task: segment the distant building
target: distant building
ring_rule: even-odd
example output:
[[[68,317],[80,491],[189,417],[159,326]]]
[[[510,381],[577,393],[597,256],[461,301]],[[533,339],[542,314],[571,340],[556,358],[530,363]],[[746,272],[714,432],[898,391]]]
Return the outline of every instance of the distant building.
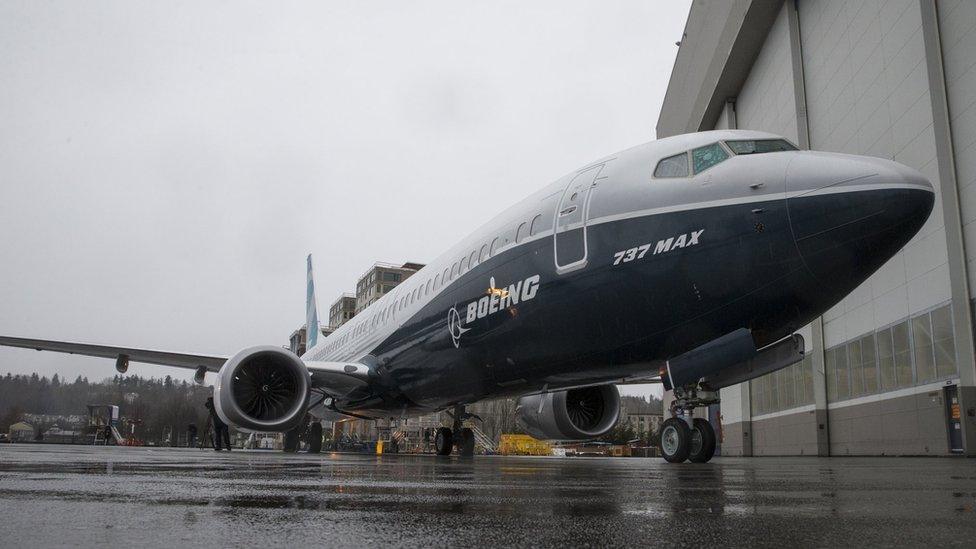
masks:
[[[400,266],[384,263],[376,263],[357,281],[355,301],[355,313],[357,314],[379,299],[424,266],[417,263],[407,262]]]
[[[653,399],[649,402],[643,399],[635,397],[622,397],[621,403],[620,417],[618,421],[628,424],[632,427],[639,438],[654,437],[663,421],[663,409],[661,400]]]
[[[655,436],[663,420],[662,414],[650,414],[628,413],[624,419],[634,430],[638,437],[643,439]]]
[[[289,344],[288,348],[293,352],[299,356],[303,355],[307,349],[307,340],[306,325],[303,325],[294,331],[289,338]],[[328,336],[334,331],[334,327],[324,326],[320,326],[320,331],[323,336]]]
[[[354,317],[356,313],[356,296],[352,294],[342,294],[331,306],[329,313],[329,325],[332,329],[336,329]]]
[[[8,431],[9,437],[12,442],[26,442],[33,441],[35,434],[35,430],[30,424],[23,422],[19,422],[11,425]]]

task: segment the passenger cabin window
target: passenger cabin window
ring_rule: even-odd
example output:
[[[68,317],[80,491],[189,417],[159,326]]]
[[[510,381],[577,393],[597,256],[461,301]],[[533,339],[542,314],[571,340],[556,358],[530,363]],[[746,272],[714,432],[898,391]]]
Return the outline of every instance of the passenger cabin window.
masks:
[[[793,151],[798,149],[787,141],[780,139],[771,139],[769,140],[747,140],[725,141],[726,145],[737,155],[758,154],[774,152]]]
[[[518,225],[515,238],[516,240],[516,244],[520,244],[525,236],[526,223],[523,222]]]
[[[467,270],[468,269],[467,265],[467,261],[468,261],[467,257],[463,257],[465,258],[462,258],[460,263],[459,274],[461,274]]]
[[[476,250],[471,253],[469,260],[470,268],[474,268],[476,266],[477,262],[477,250]]]
[[[541,231],[541,221],[542,215],[538,213],[532,220],[530,226],[529,235],[532,236],[536,235],[537,233]]]
[[[494,256],[498,248],[498,244],[499,240],[496,236],[496,238],[494,238],[492,242],[489,250],[489,254],[490,256]]]
[[[487,244],[482,246],[479,259],[479,263],[483,262],[487,259],[488,255],[488,248]]]
[[[684,152],[673,156],[665,158],[658,162],[654,172],[654,177],[660,178],[679,177],[686,177],[689,175],[688,156],[686,152]]]
[[[694,168],[696,174],[700,173],[716,165],[730,157],[722,146],[718,143],[705,146],[692,150],[692,157]]]

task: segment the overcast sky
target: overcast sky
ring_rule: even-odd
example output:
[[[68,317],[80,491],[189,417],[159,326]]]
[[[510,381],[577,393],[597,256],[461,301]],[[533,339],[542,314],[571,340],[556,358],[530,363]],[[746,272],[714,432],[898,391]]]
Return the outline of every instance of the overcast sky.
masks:
[[[651,140],[689,7],[690,1],[416,2],[46,2],[5,0],[0,11],[0,334],[229,355],[252,344],[286,344],[290,333],[304,323],[305,255],[313,252],[321,314],[375,262],[428,261],[501,210],[554,179],[601,156]],[[110,360],[0,348],[0,371],[98,379],[115,374]],[[130,373],[191,377],[183,370],[133,364]]]

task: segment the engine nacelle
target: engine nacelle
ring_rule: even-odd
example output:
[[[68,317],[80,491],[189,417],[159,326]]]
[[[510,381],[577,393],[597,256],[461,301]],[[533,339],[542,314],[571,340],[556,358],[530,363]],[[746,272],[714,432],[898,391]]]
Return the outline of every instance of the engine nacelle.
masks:
[[[600,385],[566,390],[522,397],[517,401],[516,418],[519,425],[525,432],[538,439],[547,440],[580,440],[598,437],[610,431],[618,420],[620,409],[620,400],[619,393],[615,385]]]
[[[289,351],[275,346],[257,346],[242,350],[224,364],[218,374],[214,399],[216,411],[224,421],[243,430],[262,432],[277,432],[286,431],[296,426],[302,420],[308,404],[310,392],[310,374],[301,359]]]

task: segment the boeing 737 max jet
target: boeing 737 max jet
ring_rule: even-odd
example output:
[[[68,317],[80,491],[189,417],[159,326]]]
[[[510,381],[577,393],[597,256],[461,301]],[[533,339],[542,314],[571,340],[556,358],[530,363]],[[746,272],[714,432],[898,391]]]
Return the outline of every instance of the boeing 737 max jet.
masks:
[[[935,201],[932,186],[920,173],[889,160],[800,150],[781,137],[763,132],[730,130],[686,134],[644,144],[592,162],[518,202],[441,255],[327,337],[320,337],[309,258],[307,352],[300,357],[273,345],[250,347],[228,357],[7,337],[0,338],[3,345],[113,358],[120,373],[133,361],[196,369],[199,383],[208,371],[217,373],[215,400],[220,417],[239,428],[257,431],[295,431],[308,416],[400,417],[453,408],[454,426],[437,431],[436,451],[470,453],[474,446],[472,431],[463,427],[466,404],[497,396],[519,396],[518,420],[536,438],[568,440],[596,438],[613,428],[619,413],[618,383],[658,380],[675,392],[671,415],[658,434],[667,461],[707,461],[715,451],[715,435],[707,421],[691,418],[691,409],[718,401],[718,390],[790,365],[803,358],[804,343],[795,331],[826,311],[871,275],[911,239],[927,219]]]

